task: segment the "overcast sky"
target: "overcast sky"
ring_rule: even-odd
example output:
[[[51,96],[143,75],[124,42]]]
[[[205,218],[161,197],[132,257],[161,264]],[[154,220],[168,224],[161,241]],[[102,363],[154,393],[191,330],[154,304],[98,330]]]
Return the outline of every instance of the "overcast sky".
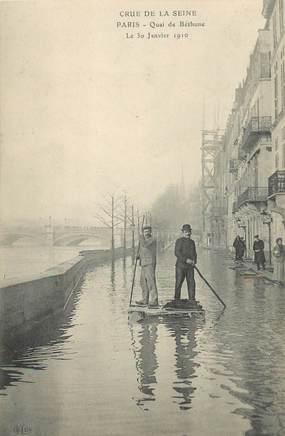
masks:
[[[156,196],[170,183],[179,183],[183,161],[185,182],[190,186],[197,183],[201,173],[200,154],[203,105],[205,99],[205,128],[215,127],[219,106],[219,125],[223,127],[232,103],[235,88],[244,76],[257,35],[257,29],[263,27],[262,0],[169,0],[161,2],[153,0],[137,1],[80,1],[1,2],[0,6],[1,14],[1,118],[2,158],[1,200],[2,219],[45,217],[51,215],[55,218],[72,218],[83,222],[91,222],[97,202],[103,193],[125,190],[140,207],[148,207]],[[120,10],[165,10],[198,10],[196,21],[206,21],[206,29],[191,31],[191,39],[180,41],[172,39],[147,40],[125,39],[123,31],[116,28]]]

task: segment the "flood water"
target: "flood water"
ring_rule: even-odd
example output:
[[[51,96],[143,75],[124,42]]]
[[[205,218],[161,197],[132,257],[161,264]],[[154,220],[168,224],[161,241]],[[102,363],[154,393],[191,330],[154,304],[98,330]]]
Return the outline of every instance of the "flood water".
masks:
[[[28,434],[39,436],[94,436],[173,435],[177,436],[216,435],[285,435],[285,290],[257,278],[243,278],[227,267],[233,262],[222,253],[203,251],[199,255],[199,267],[229,307],[222,313],[221,305],[202,281],[197,277],[197,297],[206,310],[206,319],[172,318],[146,320],[139,323],[129,323],[127,310],[132,272],[131,260],[117,260],[114,265],[105,265],[88,272],[75,292],[64,315],[46,321],[37,331],[7,347],[2,346],[1,357],[2,365],[0,383],[0,435],[12,435],[24,431]],[[172,298],[174,277],[174,257],[170,253],[159,259],[157,270],[160,301]],[[140,298],[139,289],[135,289],[135,299]]]
[[[83,247],[64,247],[16,246],[10,247],[0,246],[0,281],[3,279],[8,279],[15,278],[20,279],[33,274],[39,274],[43,272],[47,269],[53,267],[74,257],[78,256],[79,252]]]

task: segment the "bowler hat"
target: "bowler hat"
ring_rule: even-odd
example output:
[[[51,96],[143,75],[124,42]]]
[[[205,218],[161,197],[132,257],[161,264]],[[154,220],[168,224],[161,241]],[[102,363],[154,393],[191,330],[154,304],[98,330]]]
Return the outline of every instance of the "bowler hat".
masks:
[[[145,227],[144,225],[142,229],[143,231],[146,230],[152,230],[152,227],[147,225]]]
[[[191,231],[192,229],[190,225],[191,224],[184,224],[182,227],[182,231]]]

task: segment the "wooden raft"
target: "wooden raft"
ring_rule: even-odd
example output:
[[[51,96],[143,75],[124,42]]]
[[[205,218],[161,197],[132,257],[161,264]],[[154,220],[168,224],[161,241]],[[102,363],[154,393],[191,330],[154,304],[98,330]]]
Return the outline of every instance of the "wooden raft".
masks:
[[[202,308],[196,308],[198,309],[193,308],[189,309],[173,308],[170,309],[163,306],[159,306],[156,308],[150,308],[146,306],[131,305],[128,310],[129,315],[136,315],[137,313],[138,318],[152,317],[157,316],[155,317],[164,316],[187,316],[191,318],[197,315],[204,317],[205,315],[205,310]]]

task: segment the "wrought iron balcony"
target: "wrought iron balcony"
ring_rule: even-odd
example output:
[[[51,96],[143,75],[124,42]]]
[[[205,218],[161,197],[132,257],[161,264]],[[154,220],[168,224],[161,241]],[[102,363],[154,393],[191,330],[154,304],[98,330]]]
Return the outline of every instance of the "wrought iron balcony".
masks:
[[[267,201],[268,193],[268,188],[266,187],[248,187],[242,194],[238,196],[237,203],[237,208],[239,208],[245,203],[252,203],[265,202]]]
[[[268,196],[271,197],[278,193],[285,193],[285,170],[279,170],[274,173],[269,177],[268,182]]]
[[[252,117],[244,131],[242,139],[242,148],[245,149],[252,146],[257,142],[258,138],[262,135],[271,135],[271,127],[272,125],[271,116],[266,116],[262,117]]]

